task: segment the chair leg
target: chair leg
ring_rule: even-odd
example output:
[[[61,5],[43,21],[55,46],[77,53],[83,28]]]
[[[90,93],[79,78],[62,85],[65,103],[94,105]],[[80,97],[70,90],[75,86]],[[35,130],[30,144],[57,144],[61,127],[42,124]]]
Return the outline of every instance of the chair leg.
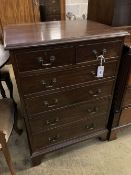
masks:
[[[13,86],[10,76],[9,72],[5,72],[5,81],[8,88],[10,92],[10,99],[11,97],[14,101],[13,94]]]
[[[18,114],[17,105],[14,100],[14,105],[15,109],[14,114],[14,129],[17,134],[21,135],[23,132],[23,130],[18,128]]]
[[[6,95],[1,82],[0,80],[0,88],[1,94],[3,98],[6,98]]]
[[[18,121],[17,108],[17,104],[14,99],[13,96],[13,86],[10,76],[9,72],[8,71],[3,73],[4,74],[4,78],[6,82],[6,84],[8,88],[10,91],[10,96],[12,99],[14,103],[14,110],[15,108],[14,115],[14,129],[17,134],[21,135],[23,131],[23,130],[18,128]]]
[[[3,138],[1,142],[2,147],[2,151],[4,155],[9,168],[11,173],[11,175],[16,175],[16,173],[12,163],[10,154],[6,141],[5,136],[3,133]]]

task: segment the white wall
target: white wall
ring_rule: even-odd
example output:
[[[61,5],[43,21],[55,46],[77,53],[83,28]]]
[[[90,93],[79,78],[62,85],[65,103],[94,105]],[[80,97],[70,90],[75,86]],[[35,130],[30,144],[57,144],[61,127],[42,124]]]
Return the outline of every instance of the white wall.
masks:
[[[87,16],[87,10],[88,4],[88,0],[66,0],[66,15],[68,16],[72,16],[71,19],[82,19],[83,14],[86,18]]]

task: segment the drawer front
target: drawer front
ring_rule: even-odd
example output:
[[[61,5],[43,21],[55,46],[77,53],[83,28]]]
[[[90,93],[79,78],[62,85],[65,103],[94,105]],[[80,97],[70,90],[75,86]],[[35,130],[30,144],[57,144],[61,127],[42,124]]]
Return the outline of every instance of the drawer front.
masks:
[[[55,93],[47,95],[31,98],[27,98],[25,101],[27,110],[29,115],[40,113],[44,111],[46,111],[62,107],[85,101],[87,101],[95,99],[106,96],[110,96],[112,95],[113,85],[114,84],[113,81],[107,81],[109,82],[104,82],[97,84],[96,84],[89,86],[79,88],[67,91]]]
[[[61,71],[50,73],[36,74],[32,76],[24,77],[21,78],[21,85],[23,92],[24,95],[33,94],[33,93],[42,92],[65,87],[73,86],[79,84],[81,84],[98,80],[103,79],[101,78],[97,78],[96,75],[98,65],[93,65],[91,66],[81,67],[69,70]],[[115,61],[114,62],[104,63],[105,67],[104,78],[111,77],[116,75],[117,63],[119,62]]]
[[[64,127],[58,128],[45,132],[35,135],[32,138],[32,150],[34,151],[45,147],[52,146],[61,142],[84,135],[90,134],[98,130],[101,130],[106,128],[106,121],[105,116],[99,116],[96,120],[90,119],[81,120],[73,123],[69,125]]]
[[[123,109],[121,114],[120,119],[119,125],[123,125],[130,124],[131,122],[131,107]]]
[[[63,47],[61,48],[56,48],[49,50],[42,50],[19,53],[16,54],[16,60],[19,72],[22,72],[35,70],[49,68],[60,66],[69,65],[74,64],[75,60],[75,48],[71,47]]]
[[[106,42],[93,44],[82,45],[77,48],[77,61],[75,62],[79,63],[82,62],[86,62],[90,61],[97,60],[97,56],[104,54],[104,57],[107,58],[111,59],[116,57],[120,56],[121,52],[122,45],[121,41],[114,41],[110,42]]]
[[[131,88],[127,88],[125,95],[124,100],[123,106],[126,106],[131,105]]]
[[[89,118],[95,117],[97,120],[97,116],[104,114],[106,115],[107,114],[110,103],[110,102],[109,98],[104,98],[104,99],[92,101],[71,106],[71,107],[60,109],[53,111],[46,112],[42,114],[36,116],[32,116],[29,120],[32,133],[34,134],[48,130],[54,128],[58,127],[67,123],[70,123],[79,119],[85,118]]]

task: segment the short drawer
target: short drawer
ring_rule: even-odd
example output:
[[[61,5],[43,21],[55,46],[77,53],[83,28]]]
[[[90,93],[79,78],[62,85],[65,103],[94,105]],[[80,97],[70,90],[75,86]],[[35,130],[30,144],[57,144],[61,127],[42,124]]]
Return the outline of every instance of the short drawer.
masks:
[[[101,83],[83,87],[78,88],[71,90],[61,92],[50,94],[48,94],[41,96],[31,98],[27,98],[25,101],[27,110],[29,115],[35,114],[37,113],[41,113],[41,112],[50,110],[66,106],[81,102],[85,101],[89,101],[95,99],[97,99],[101,97],[111,96],[112,95],[113,87],[113,81],[106,81],[108,82],[103,82]]]
[[[32,133],[34,134],[48,130],[53,129],[51,128],[59,127],[68,123],[75,121],[79,119],[86,118],[90,119],[93,117],[97,119],[97,116],[104,114],[105,114],[106,117],[109,108],[110,102],[109,98],[104,98],[104,99],[92,101],[75,105],[68,107],[60,109],[53,111],[45,112],[42,114],[35,116],[30,117],[29,120]]]
[[[131,123],[131,107],[130,107],[123,109],[121,114],[120,119],[119,125],[126,125]]]
[[[91,61],[96,60],[97,60],[97,56],[104,54],[104,57],[110,59],[114,59],[112,58],[119,57],[121,54],[122,42],[120,41],[111,41],[109,42],[94,43],[92,44],[82,45],[77,47],[77,58],[76,62],[78,63]]]
[[[98,65],[85,66],[72,69],[68,70],[67,69],[65,70],[54,72],[47,73],[35,74],[30,76],[24,77],[21,78],[21,87],[24,95],[32,94],[34,93],[48,91],[55,89],[63,88],[76,85],[90,82],[98,80],[102,80],[104,78],[110,77],[116,76],[116,72],[118,63],[117,61],[112,61],[114,62],[110,62],[103,64],[105,65],[105,69],[104,76],[103,78],[98,78],[96,76]]]
[[[123,106],[126,106],[131,105],[131,86],[130,88],[128,87],[125,94],[124,99]]]
[[[89,134],[90,134],[99,130],[105,129],[106,127],[106,120],[105,116],[99,116],[97,119],[93,120],[94,119],[88,120],[90,119],[80,120],[72,123],[67,126],[59,128],[58,128],[45,132],[35,135],[32,138],[32,150],[34,151],[45,147],[52,146],[61,142],[82,136]]]
[[[29,51],[20,53],[22,52],[16,54],[16,60],[19,72],[31,71],[34,70],[50,68],[62,66],[74,64],[75,60],[75,48],[71,47],[62,47],[60,48],[54,48],[46,50]]]

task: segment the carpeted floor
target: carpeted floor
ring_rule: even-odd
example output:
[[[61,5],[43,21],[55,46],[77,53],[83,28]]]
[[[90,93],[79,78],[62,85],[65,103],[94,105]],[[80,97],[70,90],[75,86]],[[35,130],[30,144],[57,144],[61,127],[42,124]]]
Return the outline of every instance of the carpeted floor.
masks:
[[[49,155],[47,155],[39,166],[33,168],[30,163],[29,152],[27,140],[25,131],[20,137],[13,131],[9,141],[9,146],[12,158],[18,175],[62,175],[60,174],[67,175],[131,175],[131,127],[129,127],[124,130],[120,131],[118,139],[114,141],[110,142],[102,142],[97,139],[89,140],[69,147],[53,153]],[[10,174],[2,153],[0,153],[0,167],[3,175],[8,175]],[[17,93],[15,93],[16,100],[19,101]],[[20,123],[21,125],[21,120]]]
[[[39,166],[32,168],[30,164],[29,152],[28,147],[27,141],[25,132],[20,137],[13,132],[11,137],[9,141],[9,146],[15,167],[18,175],[62,175],[60,174],[67,175],[131,175],[131,126],[125,130],[121,132],[119,137],[117,140],[110,142],[102,142],[96,139],[90,140],[61,150],[47,156],[42,162]],[[0,166],[2,169],[3,175],[10,175],[8,168],[3,157],[0,152]]]

